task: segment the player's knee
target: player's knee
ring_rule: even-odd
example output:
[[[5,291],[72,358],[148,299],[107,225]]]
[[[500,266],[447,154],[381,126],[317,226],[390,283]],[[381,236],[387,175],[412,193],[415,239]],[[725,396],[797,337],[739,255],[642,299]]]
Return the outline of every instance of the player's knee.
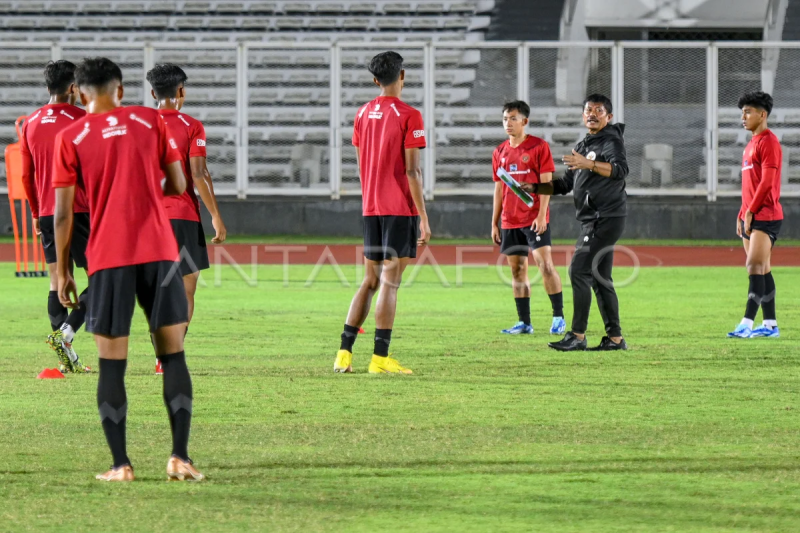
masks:
[[[371,291],[377,291],[380,286],[381,278],[374,276],[369,276],[365,277],[362,283],[363,287]]]
[[[766,263],[748,260],[746,264],[746,267],[749,275],[764,275],[766,272]]]
[[[527,266],[520,264],[511,265],[511,274],[515,281],[520,282],[524,281],[527,277]]]
[[[556,271],[554,265],[551,261],[543,261],[538,265],[540,273],[543,277],[548,278],[552,277],[556,275]]]

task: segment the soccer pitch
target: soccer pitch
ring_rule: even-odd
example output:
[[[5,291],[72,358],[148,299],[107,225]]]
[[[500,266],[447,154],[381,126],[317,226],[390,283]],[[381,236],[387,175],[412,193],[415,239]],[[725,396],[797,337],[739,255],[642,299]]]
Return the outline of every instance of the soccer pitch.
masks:
[[[284,287],[282,266],[259,266],[254,287],[226,266],[216,287],[212,270],[198,291],[197,308],[185,349],[194,381],[195,406],[190,454],[209,479],[201,484],[166,484],[164,470],[170,449],[168,422],[143,317],[136,313],[128,373],[128,449],[138,480],[130,484],[104,484],[93,479],[111,463],[96,409],[97,374],[47,381],[33,379],[42,368],[56,366],[56,356],[45,346],[47,279],[14,279],[12,264],[0,264],[4,332],[0,365],[0,530],[233,531],[800,531],[800,335],[800,268],[774,268],[781,339],[725,339],[742,315],[748,282],[744,268],[642,268],[634,282],[619,289],[623,330],[632,350],[624,353],[558,353],[548,349],[549,302],[540,284],[532,288],[533,337],[505,337],[498,332],[517,320],[510,288],[500,282],[494,267],[464,269],[462,287],[455,287],[455,267],[442,267],[446,288],[430,266],[423,268],[412,286],[401,289],[391,351],[414,376],[375,376],[365,373],[372,347],[372,316],[355,346],[354,375],[334,375],[332,367],[344,318],[354,290],[355,267],[341,267],[351,286],[343,286],[331,266],[324,267],[310,287],[304,286],[314,266],[290,266],[288,287]],[[82,331],[74,344],[85,363],[96,367],[96,351],[89,335]],[[592,346],[604,333],[595,307],[587,331]],[[569,321],[572,296],[567,286],[564,297]],[[619,268],[614,278],[625,279],[632,270]]]

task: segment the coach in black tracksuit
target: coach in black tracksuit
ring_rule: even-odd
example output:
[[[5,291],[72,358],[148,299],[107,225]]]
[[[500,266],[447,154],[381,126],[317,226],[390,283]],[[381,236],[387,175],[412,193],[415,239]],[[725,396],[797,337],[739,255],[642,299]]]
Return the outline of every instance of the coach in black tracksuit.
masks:
[[[624,124],[609,124],[612,117],[612,103],[604,95],[589,95],[584,103],[583,120],[589,132],[576,146],[571,155],[562,159],[569,168],[564,177],[545,184],[527,184],[527,190],[540,194],[566,194],[573,191],[577,218],[581,223],[581,230],[572,259],[569,272],[573,290],[573,310],[572,328],[561,341],[549,343],[549,347],[562,351],[587,350],[587,342],[585,336],[591,304],[593,288],[607,334],[598,346],[589,350],[626,350],[627,346],[621,332],[618,300],[612,281],[613,247],[623,233],[627,211],[625,184],[628,168],[623,138]]]

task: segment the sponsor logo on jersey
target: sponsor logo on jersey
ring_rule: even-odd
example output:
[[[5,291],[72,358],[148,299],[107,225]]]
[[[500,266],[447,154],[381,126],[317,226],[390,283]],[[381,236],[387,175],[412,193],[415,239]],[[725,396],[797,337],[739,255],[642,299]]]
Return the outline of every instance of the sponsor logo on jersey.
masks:
[[[205,147],[206,145],[206,140],[202,139],[197,139],[197,146],[200,147]]]
[[[48,109],[46,115],[47,116],[42,117],[40,123],[45,124],[51,123],[55,123],[57,121],[57,117],[52,115],[54,115],[54,113],[53,109]]]
[[[79,145],[86,136],[90,131],[89,124],[90,123],[86,122],[84,128],[84,130],[72,141],[76,146]]]
[[[382,119],[383,113],[379,111],[380,107],[381,107],[380,104],[375,104],[375,105],[374,109],[370,111],[368,115],[368,119]]]
[[[510,172],[514,172],[518,170],[518,166],[516,164],[513,164],[509,165],[509,170]]]
[[[595,161],[596,159],[596,154],[594,151],[590,151],[586,156],[587,159],[591,161]]]
[[[152,125],[146,121],[142,119],[136,115],[132,113],[129,116],[129,118],[143,125],[149,129],[152,129]]]
[[[121,136],[127,134],[127,128],[125,124],[120,126],[117,118],[113,116],[106,117],[109,127],[102,129],[102,138],[107,139],[116,136]]]
[[[174,149],[177,149],[177,143],[174,141],[175,140],[170,138],[169,141],[170,146]]]
[[[413,137],[416,138],[425,137],[425,131],[423,130],[413,130]]]

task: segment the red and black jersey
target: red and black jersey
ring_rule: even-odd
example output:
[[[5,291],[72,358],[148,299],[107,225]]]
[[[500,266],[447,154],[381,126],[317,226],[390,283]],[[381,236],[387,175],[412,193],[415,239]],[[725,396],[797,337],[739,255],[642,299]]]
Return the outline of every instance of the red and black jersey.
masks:
[[[89,114],[61,132],[57,137],[53,163],[53,187],[83,186],[89,199],[90,219],[90,236],[87,251],[90,275],[100,270],[160,261],[173,261],[179,256],[174,234],[164,207],[162,182],[168,165],[182,159],[175,142],[168,137],[166,126],[156,110],[139,106],[130,106],[99,114]]]
[[[359,148],[359,169],[361,182],[364,216],[416,216],[418,213],[409,189],[405,163],[405,150],[412,148],[424,148],[426,144],[424,125],[421,113],[398,98],[380,96],[360,108],[355,119],[352,144]]]
[[[184,113],[176,110],[158,110],[166,125],[169,136],[176,142],[178,151],[181,155],[187,183],[186,191],[181,196],[168,196],[163,199],[169,218],[200,222],[199,202],[191,181],[192,177],[190,162],[190,157],[206,157],[206,137],[205,130],[201,122]]]
[[[555,172],[555,167],[549,146],[545,140],[528,134],[524,141],[518,147],[512,147],[508,139],[497,147],[493,154],[493,171],[492,175],[495,182],[500,181],[497,175],[498,168],[502,167],[520,183],[539,183],[542,174]],[[540,206],[540,199],[538,195],[533,195],[535,204],[531,209],[508,188],[504,186],[501,225],[502,229],[510,229],[530,227],[539,214]],[[549,206],[546,218],[549,224]]]
[[[779,202],[781,183],[782,161],[782,150],[779,140],[773,132],[767,129],[751,139],[744,151],[742,170],[742,206],[739,213],[739,217],[742,221],[747,210],[751,212],[756,220],[769,221],[783,219],[783,210]]]
[[[23,178],[26,182],[31,169],[35,172],[36,190],[36,197],[29,200],[34,218],[55,215],[55,194],[52,184],[52,165],[56,135],[86,115],[84,110],[66,103],[61,104],[48,104],[37,110],[26,119],[23,125],[20,152],[23,159]],[[85,192],[76,187],[73,210],[77,213],[89,212]]]

